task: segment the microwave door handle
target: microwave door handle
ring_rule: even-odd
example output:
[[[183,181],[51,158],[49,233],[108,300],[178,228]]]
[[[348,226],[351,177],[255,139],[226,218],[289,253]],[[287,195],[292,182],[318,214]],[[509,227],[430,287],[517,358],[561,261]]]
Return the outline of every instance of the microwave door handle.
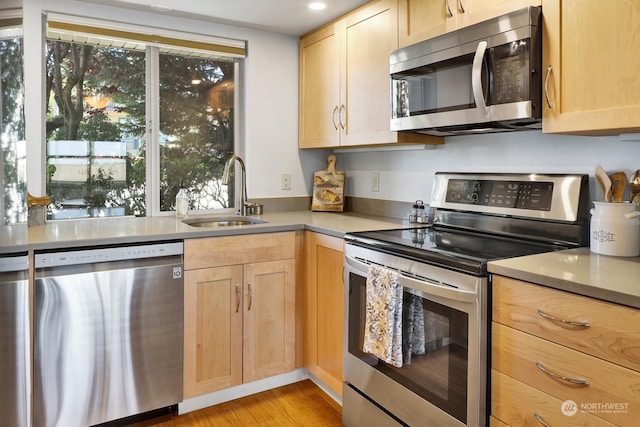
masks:
[[[472,90],[475,103],[477,108],[483,115],[487,115],[487,107],[484,99],[484,95],[482,87],[482,67],[487,45],[487,41],[481,41],[478,45],[473,61],[472,70]]]

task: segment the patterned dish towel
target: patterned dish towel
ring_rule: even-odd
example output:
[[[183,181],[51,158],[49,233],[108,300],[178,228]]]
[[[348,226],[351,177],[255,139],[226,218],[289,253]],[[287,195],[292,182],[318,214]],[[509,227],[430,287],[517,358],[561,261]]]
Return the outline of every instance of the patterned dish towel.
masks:
[[[413,354],[418,355],[424,355],[426,350],[425,337],[425,320],[422,302],[422,298],[409,292],[405,309],[405,318],[404,325],[406,336],[403,344],[404,352],[404,365],[411,365],[411,359]]]
[[[403,288],[399,282],[397,273],[384,267],[370,266],[366,284],[366,313],[363,351],[374,355],[379,359],[396,367],[402,367],[403,362],[402,347],[402,310]]]

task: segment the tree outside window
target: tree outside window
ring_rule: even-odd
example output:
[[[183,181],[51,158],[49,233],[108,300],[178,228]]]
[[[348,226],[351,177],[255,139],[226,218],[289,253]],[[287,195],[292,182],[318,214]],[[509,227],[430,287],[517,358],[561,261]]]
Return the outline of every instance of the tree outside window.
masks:
[[[47,59],[46,100],[47,104],[47,194],[51,197],[50,218],[93,217],[127,215],[145,216],[153,211],[147,204],[146,192],[156,188],[161,212],[175,210],[175,195],[183,184],[190,197],[190,209],[205,210],[225,208],[230,205],[226,186],[220,183],[225,161],[234,151],[233,119],[234,105],[234,62],[224,60],[190,56],[188,52],[162,53],[158,47],[130,48],[54,40],[48,40],[46,45]],[[148,144],[157,144],[160,155],[158,184],[147,182],[146,176]],[[150,123],[146,106],[159,109],[159,123]],[[159,76],[147,75],[147,61],[158,61]],[[159,99],[147,100],[148,85],[156,85]],[[149,141],[149,134],[160,135],[157,141]],[[157,132],[150,132],[150,125]]]
[[[0,183],[3,190],[3,195],[0,199],[0,217],[3,224],[22,222],[26,221],[26,154],[24,104],[23,42],[21,28],[0,28],[0,147],[1,151],[0,160]]]

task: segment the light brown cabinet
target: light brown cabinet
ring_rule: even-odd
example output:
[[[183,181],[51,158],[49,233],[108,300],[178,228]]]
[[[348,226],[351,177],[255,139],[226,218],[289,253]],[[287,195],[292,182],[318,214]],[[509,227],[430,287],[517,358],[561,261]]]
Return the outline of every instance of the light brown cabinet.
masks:
[[[295,255],[296,241],[294,232],[261,234],[259,239],[254,236],[235,236],[185,240],[185,271],[184,397],[187,398],[291,371],[295,368],[296,307],[295,302]]]
[[[300,112],[299,123],[299,148],[328,148],[405,143],[442,143],[442,138],[424,135],[390,132],[390,101],[389,54],[398,47],[397,18],[396,0],[375,0],[332,23],[302,37],[299,46],[299,93]]]
[[[541,0],[398,0],[399,30],[399,46],[404,47],[445,33],[454,30],[481,22],[527,6],[537,6],[541,5]]]
[[[494,276],[493,288],[492,357],[492,380],[491,413],[493,418],[509,425],[534,425],[541,420],[551,425],[565,425],[569,422],[579,425],[634,425],[637,419],[634,409],[640,406],[640,354],[635,350],[640,347],[640,310],[609,303],[500,276]],[[575,401],[577,412],[569,417],[564,412],[572,410],[564,404]],[[602,409],[598,404],[617,404],[617,411]]]
[[[543,2],[543,67],[545,72],[543,118],[543,132],[594,135],[615,134],[640,131],[640,79],[636,78],[640,66],[638,21],[640,23],[640,0],[605,2],[594,0],[554,0]]]
[[[343,368],[343,335],[344,322],[343,317],[344,307],[343,296],[344,290],[342,274],[344,240],[338,238],[312,232],[305,232],[306,280],[304,294],[305,314],[304,319],[304,365],[307,370],[338,395],[342,396]]]

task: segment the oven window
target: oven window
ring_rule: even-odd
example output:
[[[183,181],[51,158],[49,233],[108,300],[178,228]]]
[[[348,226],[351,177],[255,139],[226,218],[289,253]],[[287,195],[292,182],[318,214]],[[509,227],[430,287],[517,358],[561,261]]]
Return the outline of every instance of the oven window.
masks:
[[[468,314],[437,303],[405,287],[403,299],[403,367],[397,368],[378,360],[375,356],[363,352],[366,298],[366,278],[351,272],[350,281],[348,331],[348,352],[353,355],[462,422],[466,424],[467,414],[468,343]]]

